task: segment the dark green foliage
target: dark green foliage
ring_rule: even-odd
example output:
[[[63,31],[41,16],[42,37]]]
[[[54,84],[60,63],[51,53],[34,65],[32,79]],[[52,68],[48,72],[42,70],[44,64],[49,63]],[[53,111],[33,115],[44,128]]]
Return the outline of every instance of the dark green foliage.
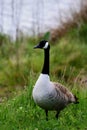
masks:
[[[86,23],[82,24],[82,25],[79,31],[79,37],[81,41],[86,43],[87,45],[87,23],[85,24]]]
[[[46,32],[43,37],[43,39],[49,41],[50,39],[50,32]]]

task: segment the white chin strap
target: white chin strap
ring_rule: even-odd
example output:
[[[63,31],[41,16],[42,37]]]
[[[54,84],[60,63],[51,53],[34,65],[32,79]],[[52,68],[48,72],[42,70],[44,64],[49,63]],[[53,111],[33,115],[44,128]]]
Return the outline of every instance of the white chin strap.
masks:
[[[42,48],[47,49],[48,46],[48,42],[46,42],[45,46]]]

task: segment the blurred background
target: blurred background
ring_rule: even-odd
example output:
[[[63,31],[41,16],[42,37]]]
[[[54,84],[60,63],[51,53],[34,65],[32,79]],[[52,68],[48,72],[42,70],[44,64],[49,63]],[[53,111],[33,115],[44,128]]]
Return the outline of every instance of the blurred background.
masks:
[[[17,0],[19,1],[11,0],[0,0],[0,32],[4,34],[7,34],[11,36],[11,38],[15,39],[17,33],[19,32],[19,35],[21,35],[21,33],[29,35],[35,35],[40,34],[47,31],[52,31],[57,28],[57,29],[61,27],[61,28],[65,28],[63,27],[63,23],[64,25],[68,23],[73,22],[79,25],[80,24],[78,20],[81,20],[81,16],[82,18],[85,17],[86,19],[86,12],[87,4],[86,0],[75,0],[77,1],[69,0],[50,0],[52,1],[46,0],[35,0],[29,1],[31,0]]]
[[[33,84],[36,79],[36,78],[40,72],[43,61],[41,57],[41,53],[37,52],[37,53],[33,51],[33,46],[38,43],[41,39],[45,39],[49,40],[51,45],[52,45],[51,56],[51,75],[55,74],[54,75],[53,79],[59,80],[68,84],[76,83],[80,83],[80,85],[85,84],[83,85],[87,86],[87,0],[74,0],[76,1],[70,0],[31,0],[0,0],[0,102],[2,102],[12,96],[18,93],[28,86],[28,85]],[[37,64],[40,63],[42,64]]]

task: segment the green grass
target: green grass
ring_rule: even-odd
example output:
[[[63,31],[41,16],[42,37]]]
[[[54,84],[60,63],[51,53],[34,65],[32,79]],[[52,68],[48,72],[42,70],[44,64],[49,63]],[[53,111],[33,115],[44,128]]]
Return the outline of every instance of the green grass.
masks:
[[[32,97],[32,89],[33,83],[30,83],[32,84],[23,91],[19,96],[17,96],[11,100],[1,105],[0,106],[0,129],[3,130],[39,130],[71,130],[86,130],[87,128],[87,91],[79,87],[79,89],[78,90],[79,104],[72,104],[70,105],[62,111],[61,112],[58,120],[55,119],[55,112],[49,112],[49,119],[47,122],[45,119],[45,112],[40,108],[34,104]],[[79,86],[74,86],[73,90],[74,92],[77,90],[74,88]]]
[[[72,31],[72,34],[68,34],[63,38],[62,38],[54,44],[51,41],[50,60],[51,64],[50,65],[50,70],[51,70],[50,74],[51,80],[60,82],[70,89],[74,94],[76,94],[79,99],[79,104],[72,104],[70,105],[62,111],[61,112],[58,120],[55,119],[55,112],[49,112],[49,118],[48,123],[45,119],[45,115],[44,110],[43,110],[37,106],[35,104],[32,98],[32,92],[33,86],[35,83],[41,71],[42,66],[43,62],[43,54],[42,50],[35,50],[33,49],[34,45],[36,45],[40,39],[28,38],[25,39],[20,41],[17,41],[17,43],[12,43],[9,41],[6,43],[5,41],[2,45],[0,49],[0,62],[1,60],[0,67],[0,100],[4,100],[5,101],[4,102],[0,104],[0,130],[55,130],[86,130],[87,128],[87,82],[86,84],[87,76],[87,47],[86,38],[84,42],[83,38],[83,34],[82,36],[82,40],[80,40]],[[7,98],[7,95],[8,97],[10,92],[12,94],[11,95],[9,100],[5,100],[3,96]],[[21,88],[21,87],[25,88],[22,91],[18,88]],[[15,93],[16,86],[17,88],[16,92]]]
[[[30,39],[26,39],[23,41],[18,41],[18,46],[14,43],[7,42],[6,45],[2,45],[2,46],[0,49],[0,54],[1,52],[0,59],[1,63],[0,64],[0,85],[3,86],[14,87],[15,89],[15,86],[22,86],[22,87],[29,84],[30,80],[30,73],[33,73],[36,77],[40,73],[43,62],[43,52],[40,50],[34,50],[33,47],[38,43],[39,39],[34,39],[28,38]],[[62,78],[66,81],[70,80],[70,82],[73,81],[72,79],[76,78],[79,73],[83,73],[83,75],[86,75],[87,67],[87,46],[86,42],[82,42],[77,39],[79,38],[75,38],[71,39],[67,36],[68,37],[63,38],[58,42],[56,42],[55,46],[51,41],[51,53],[50,51],[51,56],[50,61],[51,59],[51,67],[50,65],[51,71],[51,75],[54,75],[56,79]],[[3,50],[5,51],[2,51]],[[41,64],[38,64],[39,63]]]

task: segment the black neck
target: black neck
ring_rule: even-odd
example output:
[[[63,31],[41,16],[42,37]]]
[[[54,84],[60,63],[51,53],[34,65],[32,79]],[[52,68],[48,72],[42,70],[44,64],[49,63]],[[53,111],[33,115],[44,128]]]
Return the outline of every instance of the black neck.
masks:
[[[46,48],[48,49],[44,49],[44,63],[42,71],[42,74],[48,74],[49,76],[49,51],[50,47]]]

